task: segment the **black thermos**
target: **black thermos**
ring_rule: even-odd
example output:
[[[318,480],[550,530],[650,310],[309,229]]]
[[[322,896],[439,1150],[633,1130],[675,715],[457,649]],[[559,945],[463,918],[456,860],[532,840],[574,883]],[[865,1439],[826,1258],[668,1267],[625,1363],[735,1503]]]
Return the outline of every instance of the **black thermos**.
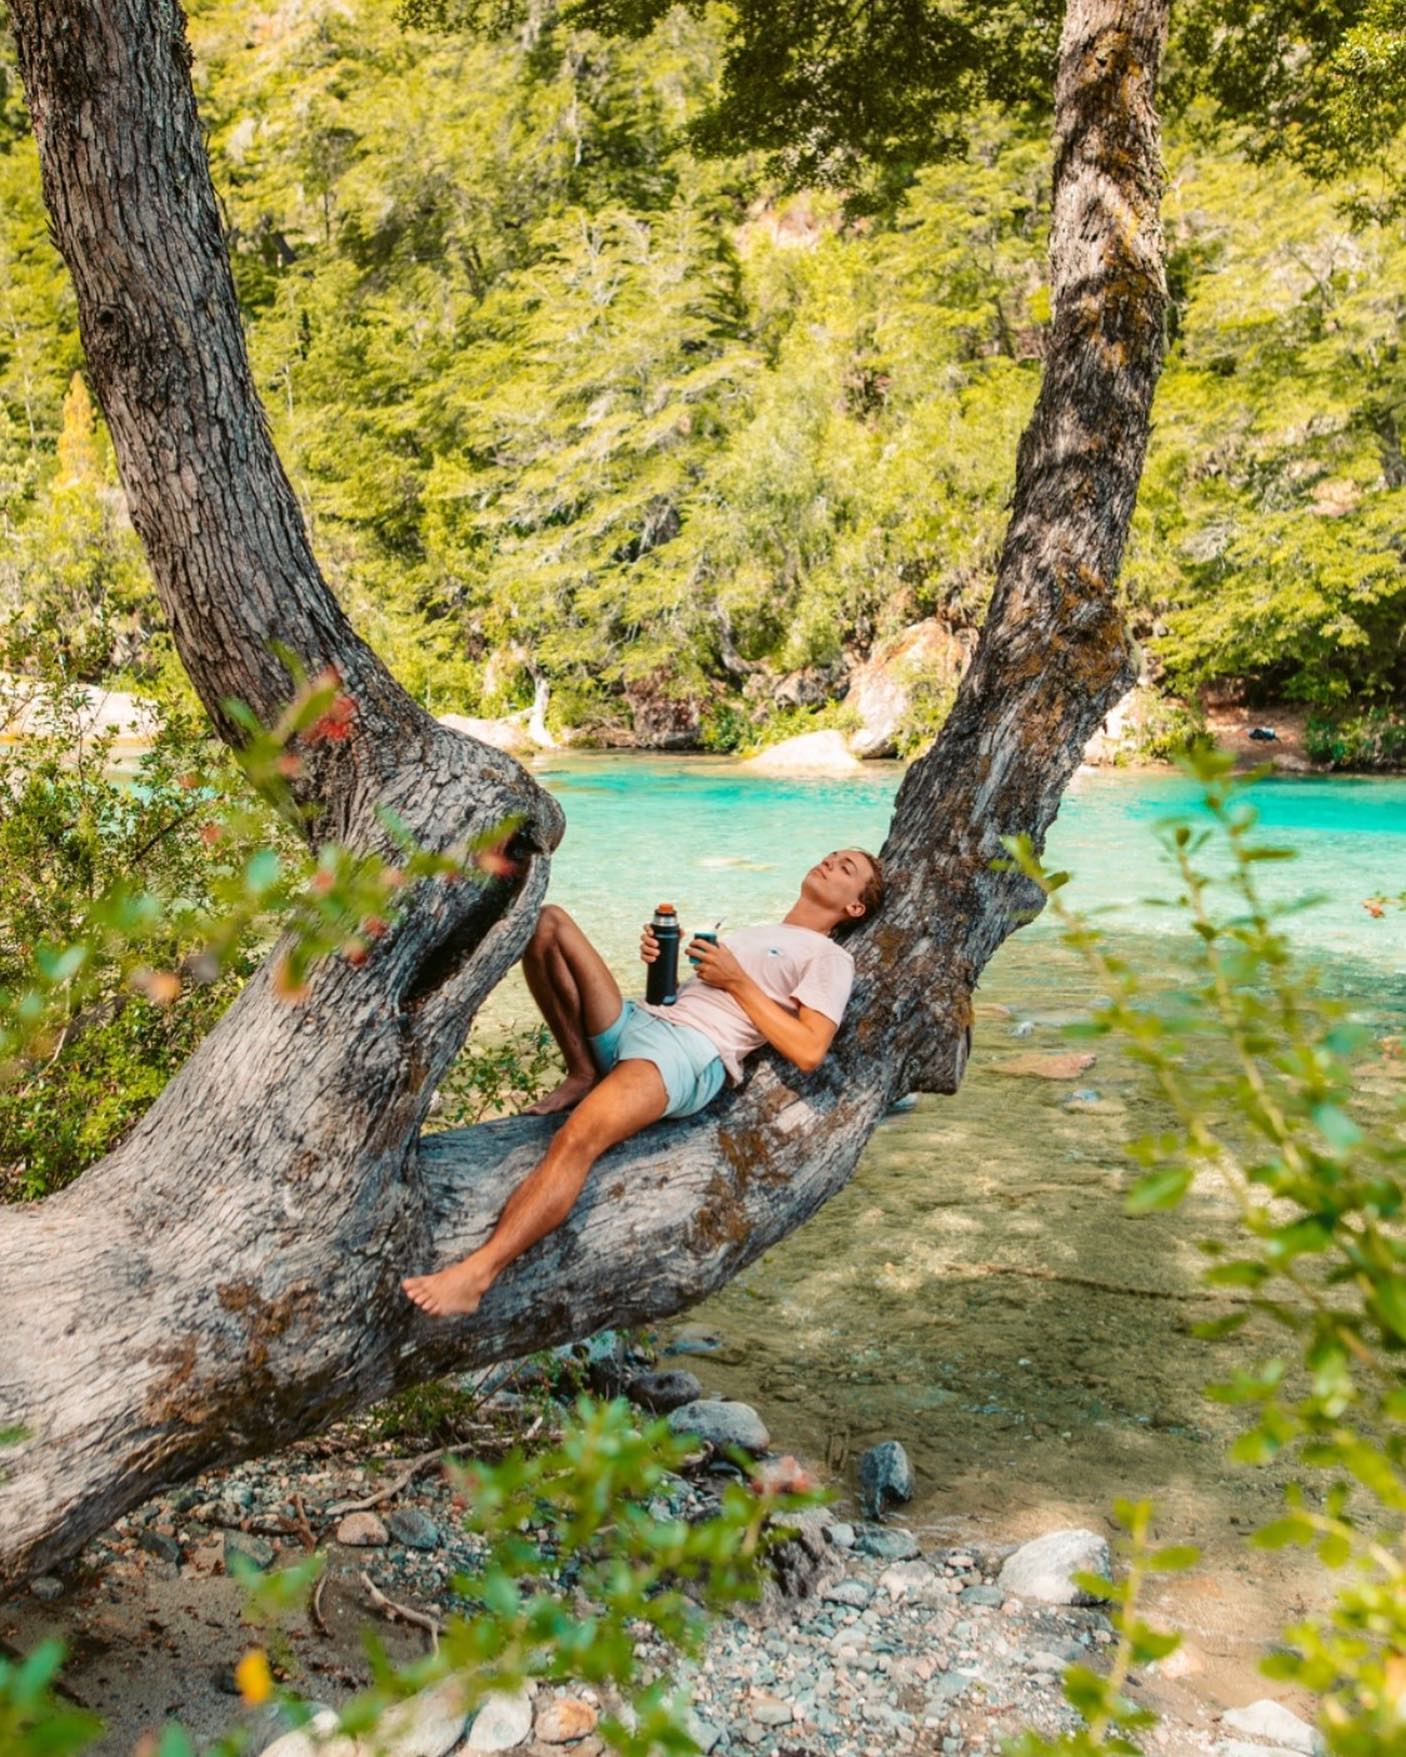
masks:
[[[681,933],[675,908],[672,904],[664,903],[658,906],[652,920],[652,929],[659,948],[659,955],[647,968],[646,1001],[653,1005],[673,1005],[677,997],[679,952]]]

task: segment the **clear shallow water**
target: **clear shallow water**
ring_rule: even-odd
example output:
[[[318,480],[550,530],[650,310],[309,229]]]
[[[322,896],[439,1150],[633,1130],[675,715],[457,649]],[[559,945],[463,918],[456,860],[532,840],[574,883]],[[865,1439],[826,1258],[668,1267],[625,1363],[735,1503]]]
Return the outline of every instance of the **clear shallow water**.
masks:
[[[574,912],[617,969],[630,968],[640,925],[662,898],[676,902],[686,927],[709,926],[721,916],[731,927],[779,917],[794,898],[801,875],[814,860],[838,845],[881,847],[902,770],[899,764],[869,764],[856,778],[810,779],[754,776],[718,760],[597,755],[553,759],[537,771],[567,812],[568,828],[553,867],[551,898]],[[1294,847],[1298,858],[1260,867],[1264,894],[1283,903],[1323,900],[1290,922],[1294,940],[1327,966],[1333,983],[1390,1001],[1392,984],[1406,983],[1406,911],[1395,910],[1374,921],[1363,907],[1365,897],[1406,890],[1406,779],[1274,779],[1257,782],[1247,793],[1260,813],[1264,840]],[[1155,938],[1173,958],[1180,919],[1148,900],[1175,888],[1161,861],[1154,828],[1167,815],[1198,813],[1199,789],[1181,776],[1094,770],[1076,777],[1049,837],[1046,859],[1073,872],[1072,902],[1085,913],[1110,911],[1103,924],[1116,935]],[[1002,988],[1032,960],[1048,961],[1053,924],[1043,919],[1012,938],[992,969],[992,981]]]
[[[1300,1553],[1246,1552],[1245,1531],[1277,1514],[1281,1486],[1273,1471],[1231,1468],[1224,1456],[1239,1414],[1204,1400],[1200,1387],[1242,1365],[1243,1339],[1199,1340],[1192,1325],[1223,1310],[1202,1288],[1200,1239],[1233,1235],[1234,1205],[1205,1177],[1176,1212],[1130,1217],[1122,1201],[1132,1175],[1123,1142],[1171,1121],[1144,1072],[1109,1041],[1075,1079],[1016,1078],[1004,1065],[1014,1051],[1067,1052],[1063,1023],[1086,1014],[1094,997],[1087,973],[1046,916],[1008,940],[982,979],[972,1061],[959,1093],[886,1118],[870,1141],[853,1182],[800,1228],[687,1315],[719,1336],[717,1351],[688,1359],[708,1390],[755,1404],[779,1446],[816,1463],[843,1494],[864,1446],[897,1436],[913,1459],[917,1493],[903,1518],[921,1532],[1010,1543],[1065,1524],[1105,1528],[1116,1496],[1154,1496],[1162,1536],[1202,1546],[1203,1566],[1152,1587],[1154,1616],[1188,1633],[1204,1667],[1194,1689],[1220,1705],[1263,1693],[1256,1662],[1267,1641],[1321,1589]],[[661,898],[676,902],[687,927],[778,918],[813,859],[839,844],[881,845],[901,767],[875,764],[849,780],[754,778],[723,762],[627,756],[556,759],[538,772],[568,812],[568,829],[552,871],[551,898],[574,911],[632,992],[639,992],[638,927]],[[1255,784],[1265,839],[1296,847],[1299,859],[1261,867],[1265,894],[1283,903],[1326,898],[1291,921],[1294,938],[1377,1035],[1406,1029],[1406,911],[1371,919],[1362,899],[1406,890],[1406,781],[1284,780]],[[1153,831],[1161,818],[1197,810],[1197,787],[1176,776],[1113,772],[1078,776],[1049,838],[1048,859],[1076,874],[1070,897],[1083,912],[1108,910],[1102,924],[1151,981],[1174,980],[1188,938],[1177,915],[1145,900],[1173,887]],[[495,1015],[531,1013],[517,980],[495,995]],[[1065,1108],[1076,1085],[1099,1094],[1092,1108]]]

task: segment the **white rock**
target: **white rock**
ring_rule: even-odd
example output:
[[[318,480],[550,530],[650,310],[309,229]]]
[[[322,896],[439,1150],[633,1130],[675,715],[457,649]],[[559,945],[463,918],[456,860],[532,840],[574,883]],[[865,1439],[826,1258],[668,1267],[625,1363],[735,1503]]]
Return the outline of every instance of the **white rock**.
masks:
[[[1233,1739],[1220,1741],[1216,1747],[1217,1757],[1296,1757],[1296,1753],[1291,1747],[1269,1746],[1244,1740]]]
[[[1052,1604],[1090,1603],[1088,1595],[1074,1583],[1073,1574],[1086,1571],[1107,1578],[1111,1576],[1112,1561],[1108,1543],[1100,1534],[1084,1529],[1076,1528],[1053,1531],[1020,1547],[1006,1561],[996,1582],[1005,1593]]]
[[[790,1725],[794,1718],[792,1706],[768,1690],[755,1690],[747,1705],[752,1718],[763,1726],[774,1727]]]
[[[356,1739],[336,1734],[341,1719],[334,1709],[324,1708],[315,1713],[306,1726],[283,1735],[264,1748],[262,1757],[366,1757],[363,1749]]]
[[[713,1750],[722,1737],[722,1730],[700,1717],[691,1708],[686,1715],[686,1725],[690,1736],[705,1756]]]
[[[531,1690],[525,1684],[518,1691],[491,1695],[478,1710],[471,1728],[465,1750],[472,1753],[494,1753],[512,1749],[524,1743],[532,1730],[533,1717]]]
[[[515,755],[534,749],[534,742],[522,725],[514,719],[493,719],[447,713],[437,717],[440,724],[474,738],[481,742]]]
[[[1260,1699],[1244,1707],[1226,1711],[1221,1718],[1224,1727],[1253,1739],[1268,1741],[1312,1757],[1323,1748],[1322,1738],[1314,1728],[1281,1703],[1270,1699]]]
[[[919,1560],[910,1560],[896,1563],[885,1569],[879,1579],[879,1587],[893,1600],[900,1603],[906,1599],[921,1600],[930,1599],[943,1590],[935,1572],[929,1563]]]
[[[821,1589],[821,1597],[823,1601],[832,1602],[855,1608],[863,1608],[868,1605],[873,1595],[870,1587],[865,1582],[851,1578],[843,1578]]]
[[[1027,1670],[1034,1672],[1063,1672],[1066,1663],[1059,1655],[1043,1650],[1035,1650],[1028,1655],[1025,1662]]]
[[[844,704],[858,714],[861,726],[849,739],[850,748],[859,755],[872,757],[896,754],[897,737],[908,711],[916,683],[931,689],[936,685],[955,691],[968,656],[969,642],[933,618],[911,625],[874,647],[869,658],[853,672]]]
[[[757,1412],[751,1406],[735,1401],[705,1399],[686,1404],[671,1412],[667,1418],[669,1429],[677,1435],[697,1435],[700,1439],[720,1447],[735,1446],[752,1453],[762,1453],[769,1444],[769,1433]]]
[[[862,765],[848,748],[844,737],[839,731],[829,730],[803,734],[766,748],[740,765],[743,769],[762,774],[801,774],[832,775],[858,773]]]
[[[464,1733],[468,1716],[465,1690],[461,1680],[453,1677],[390,1708],[382,1715],[371,1741],[379,1757],[443,1757],[458,1744]]]

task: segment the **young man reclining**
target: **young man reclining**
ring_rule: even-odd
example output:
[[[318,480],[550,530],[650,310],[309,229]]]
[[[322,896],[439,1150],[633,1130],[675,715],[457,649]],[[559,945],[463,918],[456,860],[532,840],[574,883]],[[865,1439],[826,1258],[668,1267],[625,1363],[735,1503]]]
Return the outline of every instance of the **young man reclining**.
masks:
[[[523,960],[526,981],[564,1056],[567,1076],[554,1091],[529,1108],[535,1114],[571,1111],[540,1162],[509,1198],[488,1241],[468,1257],[432,1275],[406,1278],[404,1292],[427,1312],[442,1317],[470,1314],[505,1267],[566,1219],[599,1156],[664,1116],[687,1116],[705,1107],[728,1081],[740,1082],[743,1057],[766,1042],[807,1073],[818,1067],[830,1047],[853,984],[853,958],[833,937],[833,931],[873,913],[883,897],[883,876],[877,859],[857,849],[830,853],[804,876],[799,897],[780,924],[742,929],[718,944],[696,939],[686,949],[697,970],[667,1009],[623,998],[611,971],[572,918],[557,906],[545,905]],[[659,955],[652,928],[645,927],[640,954],[647,964]]]

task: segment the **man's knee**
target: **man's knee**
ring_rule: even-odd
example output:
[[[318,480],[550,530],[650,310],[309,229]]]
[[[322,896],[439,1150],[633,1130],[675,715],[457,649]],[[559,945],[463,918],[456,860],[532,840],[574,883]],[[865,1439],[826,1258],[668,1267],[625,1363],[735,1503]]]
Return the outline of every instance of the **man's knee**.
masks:
[[[532,937],[532,946],[541,949],[555,942],[559,937],[564,928],[571,925],[571,918],[568,912],[558,905],[547,903],[541,908]]]

